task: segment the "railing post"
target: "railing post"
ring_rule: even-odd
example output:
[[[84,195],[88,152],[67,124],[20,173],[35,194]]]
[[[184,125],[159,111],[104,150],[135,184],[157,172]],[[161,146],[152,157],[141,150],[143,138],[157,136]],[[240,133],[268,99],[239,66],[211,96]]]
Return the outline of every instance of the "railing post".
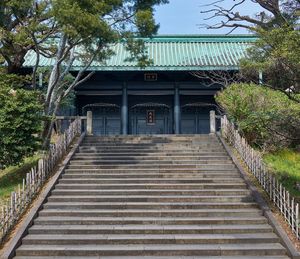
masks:
[[[210,112],[210,134],[215,134],[216,132],[216,118],[215,111],[213,110],[211,111]]]
[[[50,175],[50,174],[54,173],[55,166],[59,164],[62,158],[68,147],[77,134],[76,129],[77,128],[80,134],[80,122],[78,118],[77,121],[72,122],[66,132],[57,139],[56,143],[51,145],[48,152],[44,151],[46,153],[39,161],[37,166],[32,167],[30,171],[26,174],[26,178],[23,178],[22,185],[22,189],[19,184],[17,192],[12,192],[10,198],[10,203],[8,200],[7,206],[0,206],[0,210],[2,213],[0,216],[0,245],[4,238],[25,210]],[[90,119],[92,119],[92,114],[89,115]],[[89,128],[92,129],[92,125],[90,124]]]
[[[92,123],[93,125],[92,118],[92,111],[87,111],[87,135],[93,135],[93,127]]]
[[[298,241],[299,239],[299,205],[297,202],[296,207],[296,212],[295,216],[296,220],[296,236]]]

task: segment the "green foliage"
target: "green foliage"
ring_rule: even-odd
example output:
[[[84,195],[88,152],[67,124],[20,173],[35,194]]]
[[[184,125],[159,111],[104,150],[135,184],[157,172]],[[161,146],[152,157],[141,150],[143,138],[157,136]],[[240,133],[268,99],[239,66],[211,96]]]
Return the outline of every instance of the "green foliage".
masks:
[[[31,169],[33,167],[36,165],[40,157],[36,154],[35,156],[27,158],[24,159],[24,162],[17,166],[12,166],[8,167],[3,170],[0,170],[0,206],[5,204],[5,202],[9,198],[12,191],[16,191],[18,187],[19,183],[21,185],[23,180],[26,176],[26,175]]]
[[[284,146],[296,146],[300,144],[300,105],[292,101],[284,94],[280,92],[254,84],[234,84],[216,95],[216,100],[229,116],[238,126],[242,133],[250,143],[263,149],[275,149]]]
[[[50,35],[55,32],[55,27],[51,26],[51,8],[49,8],[50,2],[47,0],[2,0],[0,3],[0,45],[1,55],[0,60],[1,62],[6,61],[7,71],[10,73],[18,72],[18,70],[23,64],[26,53],[30,50],[36,48],[34,41],[36,40],[42,44],[45,39]]]
[[[37,137],[41,129],[41,112],[42,108],[39,102],[39,92],[31,91],[11,87],[20,85],[23,81],[21,77],[1,75],[0,84],[0,165],[3,167],[20,163],[25,156],[29,156],[35,152],[39,144],[39,141]],[[7,83],[11,81],[15,83]]]
[[[300,152],[295,150],[285,149],[273,153],[265,154],[264,159],[270,169],[290,192],[294,197],[300,198],[300,191],[297,187],[297,184],[300,184]]]
[[[300,33],[299,31],[287,26],[268,30],[257,29],[259,37],[253,47],[249,49],[249,57],[241,62],[242,73],[248,78],[255,73],[257,75],[259,70],[263,72],[264,77],[263,82],[265,86],[282,91],[284,93],[291,99],[297,102],[300,102],[295,96],[300,93]]]
[[[24,88],[24,85],[26,85],[30,83],[30,77],[26,76],[21,76],[14,74],[8,74],[0,68],[0,83],[1,87],[5,87],[8,86],[14,89]]]
[[[99,45],[101,50],[98,57],[99,60],[104,60],[103,53],[112,54],[105,49],[106,44],[113,43],[125,38],[136,36],[150,36],[158,31],[158,26],[155,22],[154,17],[154,5],[165,4],[169,0],[61,0],[54,0],[50,1],[46,0],[4,0],[0,2],[0,47],[1,53],[0,58],[1,62],[6,61],[8,73],[17,73],[24,62],[24,57],[29,50],[37,51],[44,55],[51,56],[56,56],[57,47],[54,40],[50,45],[51,39],[66,35],[68,44],[84,46],[88,51],[99,51]]]
[[[79,37],[85,39],[97,37],[108,38],[113,38],[113,33],[110,29],[109,25],[104,21],[103,16],[104,16],[111,12],[122,4],[122,1],[116,0],[109,0],[105,1],[101,0],[87,0],[83,1],[75,0],[53,0],[52,10],[53,14],[59,25],[63,30],[70,38],[74,38]]]
[[[157,32],[159,26],[155,24],[155,21],[153,16],[153,12],[149,9],[147,10],[141,10],[136,13],[135,22],[137,26],[140,36],[145,37]]]
[[[125,61],[133,62],[138,59],[138,63],[139,67],[144,68],[153,64],[153,60],[149,59],[148,58],[148,54],[146,50],[145,49],[145,43],[143,40],[137,39],[127,39],[127,49],[131,54],[131,56],[126,58]]]
[[[2,0],[0,6],[0,60],[5,62],[8,73],[18,73],[24,62],[24,58],[29,51],[36,51],[36,62],[32,76],[32,89],[36,88],[37,75],[36,71],[39,64],[39,57],[42,55],[52,59],[48,84],[43,99],[43,113],[48,120],[55,117],[62,103],[70,103],[70,95],[75,87],[89,79],[94,74],[88,70],[94,61],[103,62],[113,54],[112,46],[121,41],[125,43],[132,56],[131,60],[144,67],[150,63],[144,44],[135,38],[150,36],[157,33],[158,27],[154,19],[154,5],[167,4],[168,0],[45,0]],[[44,141],[43,148],[47,148],[50,138],[53,125],[53,121],[44,123],[42,137]],[[73,78],[69,71],[73,65],[77,65],[79,72]],[[75,62],[80,62],[83,66],[79,66]]]

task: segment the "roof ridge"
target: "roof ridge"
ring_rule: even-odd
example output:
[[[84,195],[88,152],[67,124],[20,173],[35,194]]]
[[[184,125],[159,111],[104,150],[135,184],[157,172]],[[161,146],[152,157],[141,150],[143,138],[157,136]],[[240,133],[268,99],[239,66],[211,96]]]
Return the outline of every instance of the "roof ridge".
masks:
[[[136,37],[136,39],[140,39],[146,42],[213,42],[217,43],[220,42],[252,42],[259,38],[255,35],[224,35],[206,35],[200,34],[198,35],[155,35],[151,37]]]

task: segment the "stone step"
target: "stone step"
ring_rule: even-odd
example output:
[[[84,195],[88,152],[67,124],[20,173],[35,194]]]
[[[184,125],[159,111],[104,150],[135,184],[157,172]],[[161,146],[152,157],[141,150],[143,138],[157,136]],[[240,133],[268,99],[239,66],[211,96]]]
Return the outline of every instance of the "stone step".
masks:
[[[178,217],[119,217],[115,216],[111,218],[107,217],[79,217],[75,216],[71,217],[46,217],[40,216],[34,220],[34,225],[101,225],[105,224],[110,225],[138,225],[147,224],[170,225],[230,225],[234,224],[243,225],[267,224],[267,219],[264,217],[216,217],[214,218],[210,217],[208,218]]]
[[[188,209],[166,210],[153,210],[155,209],[140,210],[134,209],[136,210],[97,210],[93,209],[89,210],[55,209],[44,209],[39,212],[39,215],[47,217],[51,217],[62,216],[66,217],[75,215],[79,217],[93,217],[97,216],[102,217],[131,217],[129,216],[138,217],[142,216],[155,217],[159,216],[162,217],[226,217],[243,217],[247,216],[255,217],[262,216],[262,211],[258,209],[252,208],[250,209],[229,209],[231,210],[223,209]]]
[[[101,256],[101,259],[121,259],[119,258],[126,259],[289,259],[289,257],[287,256],[260,256],[262,255],[256,256],[235,256],[229,255],[231,256],[171,256],[173,257],[167,256],[129,256],[131,257],[125,256],[121,256],[123,257],[117,256],[118,257],[112,256]],[[33,259],[31,258],[38,259],[54,259],[52,256],[17,256],[13,258],[16,259]],[[82,256],[84,257],[78,256],[67,256],[68,259],[99,259],[99,256]],[[65,256],[55,256],[55,259],[62,259],[66,259],[66,258]]]
[[[220,153],[221,152],[224,151],[224,147],[220,144],[213,144],[191,145],[141,145],[136,144],[134,145],[122,145],[124,144],[110,146],[106,145],[86,144],[87,145],[82,145],[79,147],[83,150],[96,149],[103,150],[107,150],[111,152],[114,152],[120,150],[129,150],[133,151],[138,150],[144,152],[152,151],[167,152],[171,151],[171,152],[179,149],[183,151],[197,151],[214,150],[218,149]]]
[[[145,136],[107,136],[101,137],[87,136],[43,205],[17,252],[17,258],[23,259],[28,258],[52,259],[66,258],[149,259],[225,259],[287,259],[286,250],[280,245],[280,241],[252,196],[240,174],[216,136],[204,135],[165,135]]]
[[[125,183],[123,184],[130,183],[132,184],[137,183],[142,183],[146,184],[151,183],[168,183],[172,184],[181,183],[232,183],[232,179],[230,178],[202,178],[192,177],[188,178],[184,177],[186,178],[159,178],[155,179],[147,178],[116,178],[106,179],[92,178],[88,179],[78,178],[69,179],[63,178],[59,180],[59,183],[66,184],[104,184]],[[239,178],[234,181],[236,183],[243,183],[243,179]]]
[[[149,168],[142,168],[144,169],[135,168],[123,169],[119,168],[111,169],[103,169],[98,169],[65,169],[65,174],[73,173],[82,174],[99,174],[104,173],[108,174],[115,173],[119,174],[124,173],[160,173],[160,174],[165,173],[171,174],[174,173],[195,173],[204,174],[217,173],[221,173],[225,175],[227,174],[238,173],[238,172],[237,168],[228,170],[226,169],[198,169],[176,168],[155,168],[157,169]]]
[[[139,141],[144,140],[155,141],[159,140],[170,141],[174,140],[179,141],[189,141],[206,138],[207,139],[217,139],[217,137],[213,135],[203,134],[157,134],[153,135],[145,134],[140,134],[138,135],[121,135],[101,136],[87,136],[86,135],[85,140],[110,141],[114,141],[121,140],[129,141],[127,140],[135,140]]]
[[[138,169],[148,168],[155,169],[163,169],[172,168],[179,169],[177,168],[188,169],[200,169],[204,170],[208,169],[215,170],[221,169],[219,170],[229,170],[234,169],[236,168],[234,164],[177,164],[161,165],[156,163],[154,164],[120,164],[110,165],[106,164],[98,165],[80,165],[70,164],[67,169],[83,169],[81,170],[90,169],[119,169],[117,168]]]
[[[126,160],[124,161],[131,161],[129,160],[138,161],[150,160],[153,161],[165,161],[165,160],[169,161],[183,160],[188,161],[186,160],[201,161],[232,161],[228,156],[222,155],[209,156],[189,155],[185,155],[177,156],[179,155],[170,156],[152,155],[143,156],[139,155],[135,156],[129,156],[128,154],[120,155],[96,155],[90,154],[87,156],[82,154],[77,153],[73,157],[71,161],[72,163],[76,161],[86,161],[90,162],[107,161],[114,161],[114,162]]]
[[[57,209],[61,208],[68,209],[79,209],[77,210],[86,209],[203,209],[239,209],[252,208],[256,208],[259,206],[254,202],[212,202],[214,201],[208,202],[57,202],[49,201],[43,205],[44,208],[49,209]]]
[[[214,196],[243,195],[249,195],[251,194],[249,190],[234,189],[204,190],[185,190],[183,189],[179,190],[173,189],[175,190],[169,189],[170,190],[163,189],[159,190],[139,190],[141,189],[133,190],[116,189],[112,190],[92,190],[88,189],[82,190],[68,190],[54,189],[51,193],[54,195],[86,195],[90,196],[97,195],[123,195],[127,196],[131,195],[135,196],[136,195],[148,195],[155,196],[178,195],[185,195]]]
[[[84,140],[81,144],[81,146],[91,146],[91,144],[94,146],[105,146],[109,147],[124,146],[128,146],[132,147],[137,146],[141,146],[150,147],[155,146],[160,147],[171,146],[190,147],[218,145],[222,145],[220,141],[216,140],[205,139],[200,141],[195,142],[191,141],[177,142],[153,142],[147,141],[131,142],[117,141],[113,142],[105,141],[92,141]]]
[[[222,147],[222,143],[218,140],[202,139],[203,140],[192,141],[194,140],[188,141],[156,141],[152,142],[147,140],[137,141],[114,141],[116,142],[110,141],[95,141],[91,140],[87,141],[87,140],[82,142],[81,145],[83,147],[89,146],[104,147],[110,147],[114,148],[118,146],[129,147],[143,147],[147,148],[156,147],[162,148],[169,147],[186,147],[188,148],[193,147],[191,148],[217,146]]]
[[[88,138],[86,137],[83,141],[83,143],[99,144],[170,144],[168,145],[176,144],[180,145],[181,144],[191,144],[189,145],[196,144],[200,144],[204,142],[213,142],[220,143],[219,139],[216,137],[203,137],[205,136],[197,138],[173,139],[166,139],[168,138],[163,139],[159,138],[154,139],[148,138],[140,138],[132,139],[128,138],[120,139],[98,139],[92,138],[94,139]]]
[[[246,243],[244,244],[222,244],[218,245],[210,244],[175,244],[161,245],[157,244],[133,245],[134,244],[126,245],[47,245],[22,245],[16,252],[17,256],[36,256],[34,255],[44,256],[50,254],[54,256],[134,256],[165,256],[170,255],[174,256],[197,255],[207,256],[234,255],[281,255],[286,255],[286,252],[282,245],[278,243],[268,243],[250,244]]]
[[[220,140],[216,138],[215,139],[209,138],[198,138],[200,139],[180,140],[159,140],[161,139],[153,140],[148,139],[132,140],[122,140],[108,141],[104,141],[98,140],[100,141],[90,140],[85,140],[81,143],[83,144],[104,145],[114,146],[115,145],[135,145],[156,146],[154,145],[161,146],[198,146],[202,144],[206,145],[207,144],[221,144]]]
[[[169,149],[174,149],[178,148],[190,150],[188,149],[202,149],[219,148],[223,149],[223,146],[221,142],[215,141],[212,142],[208,140],[209,141],[203,141],[195,143],[140,143],[142,142],[136,143],[106,143],[96,142],[92,143],[88,142],[85,142],[80,145],[80,147],[85,148],[91,147],[107,149],[116,150],[119,148],[130,149],[158,149],[162,150]]]
[[[132,159],[128,160],[103,160],[99,159],[95,160],[75,160],[70,162],[71,165],[92,165],[119,164],[126,164],[133,165],[137,164],[141,165],[148,164],[154,165],[152,164],[161,165],[170,165],[174,164],[179,165],[202,164],[206,165],[223,164],[232,164],[234,163],[230,160],[199,160],[185,160],[181,159],[181,160],[177,159],[171,160],[140,160],[136,159],[136,160]]]
[[[130,152],[122,152],[122,151],[115,153],[117,152],[102,152],[96,153],[98,152],[89,153],[79,152],[74,155],[75,158],[80,157],[84,157],[82,158],[89,157],[106,157],[104,158],[110,157],[115,160],[115,157],[129,157],[133,158],[140,157],[160,157],[162,158],[167,157],[165,158],[172,157],[194,157],[205,158],[217,156],[226,156],[226,154],[224,151],[212,152],[180,152],[180,149],[179,151],[175,153],[162,151],[154,152],[134,152],[134,150]],[[228,159],[230,158],[227,155]]]
[[[71,234],[76,235],[103,234],[171,234],[237,234],[256,233],[258,236],[262,233],[273,233],[273,230],[270,225],[266,224],[244,225],[239,225],[235,224],[231,225],[148,225],[143,225],[65,225],[33,225],[29,230],[29,234],[38,234],[53,235],[51,234],[67,235]]]
[[[248,195],[248,196],[243,195],[241,196],[199,196],[185,196],[181,195],[167,196],[154,196],[150,195],[144,196],[137,196],[129,195],[131,196],[122,195],[116,196],[118,195],[111,196],[103,195],[93,196],[89,195],[85,196],[82,195],[78,196],[70,196],[65,195],[61,196],[57,195],[51,195],[48,199],[49,202],[119,202],[144,202],[142,203],[149,202],[221,202],[244,202],[242,201],[248,202],[253,201],[253,197]]]
[[[142,173],[142,171],[139,175],[138,172],[129,172],[131,171],[121,174],[123,173],[114,172],[114,171],[107,173],[96,173],[98,172],[92,173],[94,174],[84,172],[80,173],[81,172],[73,173],[68,171],[61,177],[64,179],[85,178],[83,179],[98,178],[100,179],[105,178],[153,178],[183,178],[187,177],[192,178],[192,177],[199,178],[229,178],[233,181],[237,179],[236,178],[240,179],[240,175],[236,172],[222,173],[191,173],[187,172],[183,173],[172,173],[172,171],[171,171],[167,173]]]
[[[168,149],[174,150],[178,148],[185,150],[214,149],[223,149],[223,147],[221,143],[214,142],[216,143],[206,142],[207,143],[200,142],[202,143],[192,144],[163,144],[159,143],[155,144],[146,144],[142,143],[134,144],[129,144],[117,143],[113,144],[89,143],[84,143],[79,146],[83,149],[91,148],[110,150],[128,149],[151,150],[153,149],[158,150],[170,150]]]
[[[196,152],[200,151],[204,151],[217,150],[220,152],[224,150],[223,146],[220,144],[214,144],[212,145],[200,145],[190,146],[192,145],[187,146],[173,145],[175,146],[166,145],[161,147],[156,145],[149,146],[137,145],[131,145],[133,146],[125,145],[108,146],[98,145],[90,145],[80,146],[80,150],[103,150],[113,152],[121,150],[127,150],[134,151],[138,150],[143,152],[154,151],[161,151],[159,152],[165,151],[169,152],[170,151],[175,151],[179,149],[182,151],[196,151]]]
[[[258,236],[255,234],[205,234],[201,235],[197,234],[163,235],[151,235],[147,234],[143,235],[87,235],[83,236],[71,235],[29,235],[23,239],[23,244],[30,245],[70,245],[74,244],[81,245],[89,244],[96,245],[101,245],[114,244],[112,245],[125,244],[241,244],[246,243],[250,244],[255,243],[267,243],[278,242],[279,238],[273,233],[262,233]]]
[[[100,147],[91,146],[89,147],[79,147],[79,151],[82,153],[82,152],[91,153],[95,153],[108,152],[106,151],[117,153],[125,152],[131,154],[133,154],[139,152],[152,153],[163,152],[163,151],[175,154],[178,153],[198,153],[207,152],[211,153],[218,152],[224,152],[222,147],[216,147],[204,148],[206,147],[200,148],[183,148],[177,149],[174,147],[166,148],[162,148],[164,149],[152,147],[154,148],[139,148],[137,147],[133,148],[119,147],[115,147],[115,149],[110,148]]]
[[[180,140],[159,140],[161,139],[153,140],[148,139],[126,140],[92,140],[86,139],[80,144],[82,145],[86,144],[95,145],[105,145],[109,146],[122,145],[136,145],[153,146],[157,145],[158,146],[176,146],[174,145],[183,146],[198,146],[202,144],[220,144],[222,143],[218,140],[220,139],[202,138],[198,138],[200,139]]]
[[[63,183],[58,183],[55,188],[58,189],[84,189],[97,190],[101,189],[105,190],[110,189],[110,190],[117,189],[142,189],[140,190],[147,189],[190,189],[210,190],[219,189],[246,189],[246,184],[242,182],[238,183],[233,182],[231,183],[190,183],[192,184],[184,183],[174,183],[170,184],[164,183],[151,183],[153,184],[147,183],[148,184],[138,183],[133,184],[131,183],[125,183],[103,184],[87,184],[81,183],[83,184],[78,183],[74,184],[67,183],[61,184]]]
[[[165,152],[177,154],[175,153],[180,152],[184,153],[187,152],[192,152],[197,153],[197,152],[201,153],[208,152],[213,153],[214,151],[219,152],[225,152],[223,146],[215,146],[215,145],[208,148],[209,147],[181,147],[179,150],[175,145],[174,147],[170,146],[167,146],[163,148],[156,147],[154,146],[150,148],[151,147],[140,147],[140,148],[137,146],[133,148],[127,147],[120,147],[116,146],[115,148],[107,147],[108,148],[104,147],[91,145],[84,147],[80,146],[78,150],[85,150],[89,151],[91,150],[95,151],[99,150],[100,152],[98,153],[101,153],[101,151],[108,151],[112,153],[120,151],[120,152],[124,151],[134,153],[138,151],[150,153],[151,152]]]
[[[151,135],[153,136],[147,135],[143,136],[139,135],[140,136],[133,135],[129,136],[86,136],[84,140],[84,142],[99,142],[108,143],[112,142],[131,143],[131,142],[136,143],[141,143],[139,142],[146,143],[180,143],[190,143],[207,140],[214,141],[218,141],[220,140],[216,137],[218,136],[209,135],[201,134],[203,135],[185,136],[179,136],[171,135],[167,136],[167,135],[163,136]]]

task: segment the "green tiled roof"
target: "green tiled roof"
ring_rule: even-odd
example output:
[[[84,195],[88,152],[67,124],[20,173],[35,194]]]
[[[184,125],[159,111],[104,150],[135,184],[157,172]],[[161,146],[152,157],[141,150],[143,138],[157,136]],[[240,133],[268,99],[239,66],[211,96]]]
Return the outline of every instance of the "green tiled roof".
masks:
[[[101,71],[126,71],[143,70],[147,71],[162,70],[168,70],[172,71],[183,70],[189,71],[202,70],[221,70],[238,69],[239,60],[246,56],[246,50],[257,38],[251,35],[232,35],[228,36],[220,35],[172,35],[164,36],[162,35],[151,38],[144,38],[149,58],[153,60],[153,64],[143,69],[139,68],[135,62],[128,62],[124,60],[130,55],[122,43],[111,46],[115,54],[105,62],[93,62],[90,70]],[[31,52],[26,55],[24,67],[31,67],[35,64],[36,56],[34,52]],[[40,66],[44,67],[53,65],[53,60],[43,57],[40,59]],[[73,64],[72,70],[79,70],[83,64],[77,60]]]

